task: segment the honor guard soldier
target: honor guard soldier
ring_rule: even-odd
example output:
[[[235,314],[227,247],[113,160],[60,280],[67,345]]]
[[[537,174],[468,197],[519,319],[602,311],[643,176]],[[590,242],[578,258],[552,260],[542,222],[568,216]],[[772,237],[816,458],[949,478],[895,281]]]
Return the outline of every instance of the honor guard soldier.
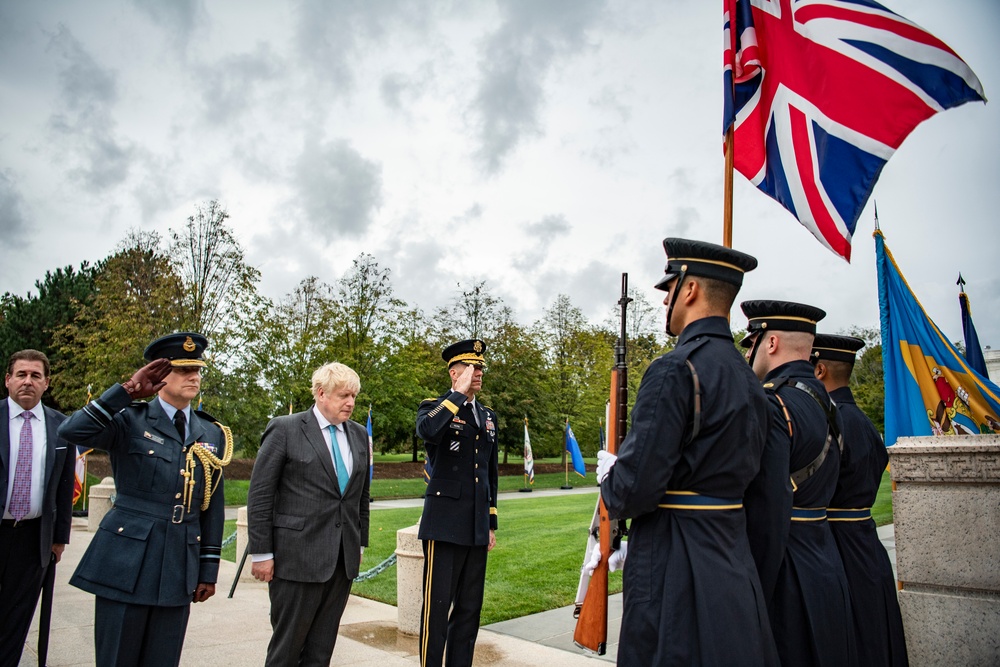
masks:
[[[742,342],[750,366],[761,381],[769,399],[769,431],[760,473],[748,489],[745,502],[750,543],[760,576],[782,665],[855,666],[857,657],[851,622],[851,606],[846,577],[826,515],[839,475],[842,429],[837,410],[822,384],[814,377],[810,357],[817,323],[826,313],[810,305],[780,301],[743,301],[741,308],[749,320],[747,335]]]
[[[716,244],[669,237],[662,242],[667,255],[665,274],[655,287],[668,293],[664,299],[667,334],[678,336],[675,349],[652,362],[642,379],[632,411],[632,425],[616,456],[599,451],[600,492],[611,520],[631,518],[623,577],[624,598],[617,664],[631,666],[694,665],[778,665],[778,659],[759,581],[749,547],[743,509],[744,490],[757,473],[768,430],[766,395],[736,348],[727,318],[746,273],[758,266],[754,257]]]
[[[864,340],[854,337],[818,333],[813,344],[814,374],[824,385],[838,407],[843,427],[843,445],[838,482],[827,512],[828,520],[840,553],[849,584],[859,662],[863,667],[904,666],[908,664],[904,633],[891,564],[887,553],[879,539],[871,512],[888,460],[888,454],[879,432],[856,403],[849,385],[857,354],[864,346]]]
[[[423,598],[419,638],[421,667],[439,666],[466,667],[472,664],[483,599],[488,551],[494,547],[497,522],[498,454],[496,413],[474,399],[482,387],[486,345],[481,339],[459,341],[443,349],[442,358],[447,363],[452,389],[436,399],[425,399],[418,408],[415,433],[424,440],[430,471],[418,536],[422,540],[424,553]]]
[[[102,520],[70,583],[95,595],[95,648],[97,665],[175,666],[179,664],[191,603],[205,601],[214,594],[219,567],[224,519],[223,467],[230,462],[233,446],[231,432],[205,413],[191,409],[190,403],[200,392],[203,353],[209,343],[203,335],[185,332],[167,335],[150,343],[143,354],[148,363],[123,384],[116,384],[65,421],[59,429],[60,436],[73,443],[109,451],[116,490],[115,504]],[[158,394],[157,398],[145,403],[138,400]]]

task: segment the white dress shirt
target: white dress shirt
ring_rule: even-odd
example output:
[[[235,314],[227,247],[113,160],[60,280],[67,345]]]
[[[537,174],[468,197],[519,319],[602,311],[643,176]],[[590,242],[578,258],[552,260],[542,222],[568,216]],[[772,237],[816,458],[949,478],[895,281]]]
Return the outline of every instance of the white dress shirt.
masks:
[[[42,512],[45,459],[47,442],[45,416],[41,402],[29,411],[35,415],[32,421],[32,465],[30,503],[30,510],[22,520],[39,518]],[[9,510],[10,502],[20,446],[20,434],[25,420],[20,416],[25,410],[8,396],[9,425],[9,465],[7,494],[3,515],[3,519],[14,519]]]

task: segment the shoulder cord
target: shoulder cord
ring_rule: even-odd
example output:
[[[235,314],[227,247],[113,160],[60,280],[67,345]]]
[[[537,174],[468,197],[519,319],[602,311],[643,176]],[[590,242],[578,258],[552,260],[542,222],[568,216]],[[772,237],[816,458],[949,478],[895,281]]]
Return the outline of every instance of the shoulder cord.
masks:
[[[186,459],[184,501],[188,512],[190,512],[194,488],[196,482],[194,476],[196,465],[194,459],[195,455],[200,461],[205,469],[205,489],[201,506],[202,511],[207,510],[218,484],[214,481],[217,473],[220,480],[222,475],[222,468],[228,465],[231,461],[233,453],[233,439],[231,429],[217,422],[213,422],[222,430],[225,442],[223,457],[220,459],[201,444],[196,442],[189,448]]]

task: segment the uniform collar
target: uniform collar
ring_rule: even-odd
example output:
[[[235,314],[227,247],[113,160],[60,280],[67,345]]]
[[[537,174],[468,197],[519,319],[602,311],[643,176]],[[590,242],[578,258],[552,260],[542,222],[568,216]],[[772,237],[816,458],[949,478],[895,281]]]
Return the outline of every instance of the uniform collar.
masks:
[[[678,338],[677,345],[680,345],[694,338],[705,335],[716,337],[728,338],[731,342],[733,340],[732,333],[726,318],[718,316],[712,316],[699,319],[692,322],[685,327]]]

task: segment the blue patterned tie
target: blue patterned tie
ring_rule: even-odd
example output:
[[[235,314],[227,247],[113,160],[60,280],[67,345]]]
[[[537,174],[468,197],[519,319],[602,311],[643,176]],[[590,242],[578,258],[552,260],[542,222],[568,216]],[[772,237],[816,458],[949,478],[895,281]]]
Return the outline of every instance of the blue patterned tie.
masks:
[[[347,486],[349,476],[347,471],[345,462],[341,453],[337,437],[337,430],[334,425],[328,426],[330,433],[332,450],[336,466],[336,473],[342,496]]]

